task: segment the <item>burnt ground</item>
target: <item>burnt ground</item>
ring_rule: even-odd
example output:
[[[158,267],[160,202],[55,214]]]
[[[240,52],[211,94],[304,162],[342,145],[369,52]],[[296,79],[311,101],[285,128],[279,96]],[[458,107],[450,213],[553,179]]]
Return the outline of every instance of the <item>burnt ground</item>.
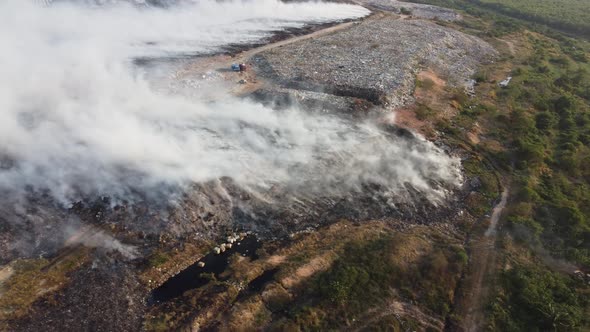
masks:
[[[10,329],[14,331],[84,331],[90,330],[95,331],[127,331],[136,330],[143,320],[143,313],[144,291],[138,281],[134,271],[124,263],[118,262],[117,257],[110,260],[106,257],[100,257],[85,265],[70,276],[68,286],[61,291],[52,293],[36,302],[27,319],[10,322]]]
[[[285,247],[287,257],[295,253],[297,243],[287,240],[292,236],[302,240],[311,230],[318,229],[316,236],[322,236],[324,227],[331,224],[340,225],[345,220],[358,223],[379,220],[391,231],[426,225],[452,239],[460,224],[470,221],[463,202],[474,188],[467,185],[459,189],[453,189],[444,204],[434,205],[411,187],[392,205],[386,188],[368,182],[361,192],[331,194],[295,195],[286,188],[277,187],[255,194],[237,185],[229,177],[209,183],[196,184],[187,189],[175,191],[176,198],[171,205],[140,198],[134,202],[113,202],[106,198],[82,201],[68,209],[42,195],[32,194],[24,210],[5,203],[0,219],[1,261],[9,266],[17,257],[31,260],[46,259],[40,275],[54,269],[61,270],[68,257],[82,245],[92,247],[88,259],[80,267],[65,271],[54,287],[31,294],[31,305],[23,310],[3,307],[3,328],[24,331],[49,330],[96,330],[100,331],[152,329],[162,325],[160,318],[165,317],[165,326],[191,325],[220,328],[219,322],[206,320],[217,308],[230,317],[227,306],[234,291],[240,292],[245,286],[231,280],[245,280],[253,283],[251,293],[266,287],[258,284],[265,272],[282,265],[285,259],[270,254]],[[266,100],[278,107],[298,104],[311,110],[321,106],[334,113],[356,111],[353,119],[365,117],[371,111],[381,112],[411,101],[416,68],[427,66],[436,69],[451,82],[460,86],[474,71],[480,61],[488,61],[495,51],[477,39],[423,20],[400,20],[388,14],[366,21],[346,30],[266,51],[254,56],[256,75],[270,83],[250,96],[259,100]],[[245,268],[248,272],[230,272],[230,283],[205,285],[174,302],[151,307],[147,304],[150,291],[204,255],[227,234],[238,230],[254,231],[265,243],[266,253],[255,265]],[[330,265],[330,258],[310,253],[309,265],[302,264],[296,278],[282,282],[292,297],[290,288]],[[410,141],[414,139],[412,132],[390,127],[392,137]],[[13,284],[3,283],[3,294],[11,294]],[[210,305],[193,307],[188,304],[199,299]],[[13,238],[24,238],[24,243],[14,245]],[[63,224],[69,225],[74,231],[63,232]],[[466,153],[459,149],[450,152],[460,156]],[[244,303],[254,295],[239,298]],[[238,259],[233,264],[247,264]]]

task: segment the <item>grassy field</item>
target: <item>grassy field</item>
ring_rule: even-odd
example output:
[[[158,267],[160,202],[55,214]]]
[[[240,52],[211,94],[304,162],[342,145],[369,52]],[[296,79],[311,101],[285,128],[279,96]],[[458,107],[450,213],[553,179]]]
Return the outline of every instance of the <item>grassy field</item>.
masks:
[[[586,0],[478,0],[483,5],[488,6],[508,15],[534,21],[554,27],[558,29],[569,31],[582,34],[590,34],[590,1]]]
[[[481,69],[474,77],[478,82],[475,97],[460,100],[461,112],[448,123],[437,129],[462,140],[470,139],[466,134],[478,130],[485,138],[475,145],[503,169],[505,182],[510,184],[510,198],[501,223],[502,231],[496,245],[499,256],[490,282],[492,289],[488,301],[485,329],[489,331],[587,331],[590,325],[588,296],[590,289],[584,281],[571,275],[575,269],[588,271],[590,267],[590,49],[587,39],[590,35],[590,2],[581,0],[551,1],[482,0],[474,1],[452,0],[424,0],[419,2],[454,8],[463,11],[466,20],[451,25],[465,32],[485,39],[496,47],[502,54],[498,61]],[[508,87],[502,88],[497,83],[509,76],[513,78]],[[450,131],[445,129],[458,127],[464,131]]]
[[[410,0],[410,2],[423,3],[462,10],[473,16],[487,19],[498,20],[502,23],[510,22],[509,18],[518,19],[507,24],[511,26],[525,26],[538,30],[542,30],[542,27],[547,27],[586,39],[590,39],[590,2],[587,0],[476,0],[472,1],[464,0]],[[505,27],[500,27],[502,31]]]

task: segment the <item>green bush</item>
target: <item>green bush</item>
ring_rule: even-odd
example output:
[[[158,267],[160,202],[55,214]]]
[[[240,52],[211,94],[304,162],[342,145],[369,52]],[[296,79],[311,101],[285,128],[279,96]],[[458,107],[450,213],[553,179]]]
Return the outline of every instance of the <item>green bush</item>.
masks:
[[[546,131],[550,129],[554,128],[558,121],[556,116],[553,113],[549,112],[539,112],[535,117],[536,127],[540,130]]]
[[[584,320],[584,308],[587,300],[583,299],[576,293],[573,281],[567,277],[547,269],[517,266],[503,273],[500,278],[501,283],[506,293],[495,299],[490,307],[491,315],[490,324],[491,330],[502,331],[572,331],[579,330]],[[511,303],[507,306],[501,303]]]
[[[418,104],[416,109],[415,112],[416,118],[422,121],[426,120],[434,114],[434,111],[429,107],[423,104]]]

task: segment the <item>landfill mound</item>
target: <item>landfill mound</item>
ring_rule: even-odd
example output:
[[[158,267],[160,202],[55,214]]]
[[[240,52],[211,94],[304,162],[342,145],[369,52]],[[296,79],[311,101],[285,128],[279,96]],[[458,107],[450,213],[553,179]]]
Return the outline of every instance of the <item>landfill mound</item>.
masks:
[[[458,86],[467,85],[470,78],[481,63],[492,59],[497,53],[490,45],[478,38],[436,24],[428,21],[399,19],[391,15],[384,15],[377,18],[369,19],[346,30],[334,34],[295,43],[258,54],[252,60],[260,77],[273,81],[284,88],[317,91],[340,96],[361,98],[378,105],[399,107],[411,100],[411,93],[414,89],[416,73],[422,68],[429,67],[436,71],[450,83]]]
[[[268,83],[249,96],[278,109],[298,105],[307,112],[319,112],[344,118],[348,129],[364,139],[350,148],[324,151],[316,148],[311,162],[305,165],[294,165],[286,170],[295,181],[245,185],[229,177],[169,189],[170,198],[156,200],[146,193],[140,193],[135,201],[115,201],[105,197],[82,198],[71,206],[64,206],[46,193],[32,191],[21,197],[9,198],[0,203],[0,265],[18,259],[30,259],[40,266],[13,264],[23,288],[32,289],[16,308],[9,325],[15,331],[57,330],[66,326],[71,330],[83,330],[91,326],[100,330],[149,330],[147,322],[169,312],[179,326],[188,326],[220,308],[230,307],[234,302],[225,298],[225,291],[244,290],[257,276],[242,277],[239,284],[211,282],[206,286],[188,291],[181,300],[150,308],[146,294],[205,255],[216,257],[211,250],[224,235],[239,231],[252,231],[267,247],[285,253],[254,262],[238,257],[230,262],[236,275],[285,264],[283,273],[298,264],[299,243],[290,241],[297,236],[315,229],[319,250],[307,248],[310,255],[341,245],[341,237],[354,239],[356,232],[344,230],[353,227],[377,234],[429,225],[428,230],[445,233],[466,220],[465,199],[477,184],[463,181],[460,160],[466,152],[426,141],[405,130],[381,122],[369,131],[358,130],[372,110],[398,107],[411,100],[417,72],[428,66],[451,84],[462,86],[482,61],[492,60],[496,53],[491,46],[479,39],[423,20],[405,19],[389,14],[379,14],[345,30],[263,51],[251,59],[253,75]],[[436,13],[445,10],[403,3],[415,16],[444,18]],[[391,166],[399,165],[419,175],[421,188]],[[380,178],[366,177],[362,169],[377,170]],[[330,224],[343,228],[333,234],[322,227]],[[389,158],[378,162],[373,159],[376,151]],[[38,276],[51,276],[44,286]],[[448,165],[449,174],[436,172]],[[355,176],[363,181],[346,184]],[[154,325],[160,329],[169,329],[166,320],[164,325]],[[395,11],[397,2],[386,3]],[[214,72],[212,80],[224,75]],[[236,264],[252,264],[239,269]],[[442,156],[449,164],[440,165]],[[313,275],[303,273],[302,279]],[[325,241],[326,233],[333,238]]]

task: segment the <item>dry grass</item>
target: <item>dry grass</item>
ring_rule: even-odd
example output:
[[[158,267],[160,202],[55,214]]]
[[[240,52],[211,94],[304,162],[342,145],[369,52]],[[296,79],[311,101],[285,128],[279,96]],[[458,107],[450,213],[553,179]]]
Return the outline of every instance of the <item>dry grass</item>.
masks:
[[[294,273],[282,279],[280,282],[285,288],[289,289],[300,284],[303,281],[317,273],[323,271],[327,270],[331,265],[334,260],[334,253],[329,253],[319,256],[315,257],[305,264],[296,269]]]
[[[410,129],[422,134],[429,139],[436,139],[435,124],[441,120],[447,120],[458,114],[458,106],[452,103],[452,89],[448,87],[446,80],[441,77],[434,71],[429,68],[418,73],[416,77],[416,85],[413,96],[415,103],[406,107],[396,110],[395,124]]]
[[[12,270],[12,272],[0,285],[0,321],[5,321],[9,319],[15,319],[22,316],[27,313],[33,303],[47,293],[53,292],[63,287],[68,281],[68,274],[78,268],[88,260],[88,253],[87,249],[80,248],[61,258],[59,262],[54,263],[46,259],[36,259],[18,260],[11,262],[8,266],[4,267],[2,271],[7,271]],[[47,268],[50,263],[51,267]]]

